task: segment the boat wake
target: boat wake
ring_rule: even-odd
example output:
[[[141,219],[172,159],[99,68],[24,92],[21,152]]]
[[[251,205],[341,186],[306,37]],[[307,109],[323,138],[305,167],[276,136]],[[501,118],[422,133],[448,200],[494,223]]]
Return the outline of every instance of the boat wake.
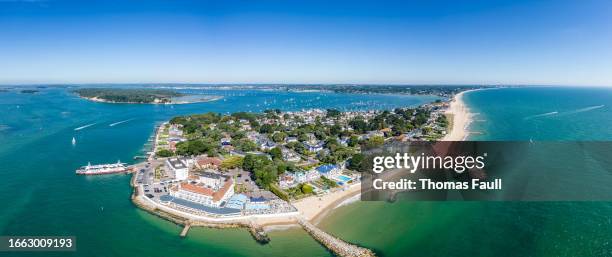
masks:
[[[554,115],[559,113],[556,111],[552,111],[554,112],[550,112],[534,115],[523,118],[526,120],[540,117],[542,117]]]
[[[84,129],[88,127],[90,127],[97,124],[98,123],[90,123],[92,124],[88,124],[74,129],[74,131],[78,131]]]
[[[129,119],[117,122],[110,124],[108,125],[111,127],[127,122],[131,121],[132,120],[134,119],[132,118],[133,119]]]
[[[582,108],[576,110],[563,113],[560,115],[568,115],[580,113],[589,111],[599,109],[604,107],[606,105],[596,105],[598,106],[593,106]]]

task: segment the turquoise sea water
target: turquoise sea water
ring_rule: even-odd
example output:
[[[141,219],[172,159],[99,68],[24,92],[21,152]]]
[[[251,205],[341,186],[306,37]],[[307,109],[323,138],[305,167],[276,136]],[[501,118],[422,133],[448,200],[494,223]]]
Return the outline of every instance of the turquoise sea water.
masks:
[[[259,111],[269,108],[288,110],[317,107],[386,108],[419,104],[434,99],[421,97],[256,91],[207,91],[206,94],[224,95],[226,100],[189,105],[165,106],[92,103],[75,97],[62,89],[44,89],[38,94],[0,93],[0,156],[2,181],[0,185],[0,235],[73,235],[78,237],[76,253],[49,253],[53,256],[332,256],[299,228],[272,232],[270,245],[258,245],[245,230],[192,229],[186,240],[178,237],[181,228],[137,209],[130,202],[129,176],[123,175],[92,177],[74,176],[74,169],[88,162],[131,161],[132,157],[140,154],[156,123],[166,120],[175,115],[205,112]],[[612,202],[526,203],[511,202],[425,202],[411,203],[357,202],[334,210],[320,225],[323,229],[348,241],[372,248],[381,256],[608,256],[612,253],[609,237],[612,233]],[[480,140],[612,140],[612,90],[597,88],[524,88],[485,90],[467,93],[464,99],[473,112],[480,113],[470,129],[483,133],[472,138]],[[41,253],[0,253],[0,256],[41,256]],[[131,120],[110,128],[110,123]],[[78,143],[73,147],[70,142],[73,135]],[[73,129],[96,123],[81,130]]]
[[[513,88],[485,90],[466,93],[464,99],[471,112],[475,114],[470,130],[477,133],[469,135],[471,140],[505,140],[570,141],[607,141],[612,140],[612,114],[612,88],[559,88],[541,87],[539,88]]]
[[[53,256],[330,256],[329,252],[300,229],[271,232],[272,243],[261,246],[244,230],[193,229],[185,240],[179,238],[180,227],[139,210],[130,201],[129,175],[117,175],[89,177],[75,175],[73,170],[89,162],[96,163],[121,161],[132,162],[132,156],[142,155],[143,149],[156,124],[177,115],[207,112],[261,111],[270,108],[297,110],[304,108],[337,108],[346,109],[389,108],[422,104],[437,99],[433,97],[334,94],[326,93],[300,93],[269,91],[201,91],[193,92],[224,96],[223,100],[213,102],[173,106],[94,103],[77,97],[63,89],[47,88],[36,94],[0,93],[0,196],[0,235],[71,235],[77,237],[77,253],[46,253]],[[41,256],[41,253],[0,253],[0,256]],[[77,143],[73,147],[71,141],[74,136]],[[109,126],[120,121],[127,122]]]

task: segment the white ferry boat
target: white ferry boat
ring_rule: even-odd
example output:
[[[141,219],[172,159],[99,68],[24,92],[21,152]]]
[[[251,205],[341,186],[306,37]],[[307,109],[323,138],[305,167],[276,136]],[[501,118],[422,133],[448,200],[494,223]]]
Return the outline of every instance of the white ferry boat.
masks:
[[[91,165],[89,162],[87,166],[83,166],[76,170],[76,174],[79,175],[95,175],[108,174],[126,172],[127,170],[125,163],[121,163],[119,160],[117,163],[111,164],[107,164]]]

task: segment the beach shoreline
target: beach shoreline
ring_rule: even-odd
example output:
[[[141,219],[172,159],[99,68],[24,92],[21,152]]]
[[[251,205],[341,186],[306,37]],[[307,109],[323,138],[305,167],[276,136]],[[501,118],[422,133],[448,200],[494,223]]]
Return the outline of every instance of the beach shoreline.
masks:
[[[330,193],[320,196],[311,196],[292,203],[297,208],[299,213],[306,219],[316,224],[317,224],[334,209],[348,199],[356,195],[361,193],[361,188],[360,183],[357,183],[344,190]]]
[[[467,139],[469,135],[469,131],[468,130],[469,126],[472,122],[473,114],[471,113],[463,100],[464,94],[476,90],[469,90],[458,93],[454,96],[452,100],[448,109],[445,114],[451,117],[451,128],[450,132],[445,135],[440,141],[463,141]]]

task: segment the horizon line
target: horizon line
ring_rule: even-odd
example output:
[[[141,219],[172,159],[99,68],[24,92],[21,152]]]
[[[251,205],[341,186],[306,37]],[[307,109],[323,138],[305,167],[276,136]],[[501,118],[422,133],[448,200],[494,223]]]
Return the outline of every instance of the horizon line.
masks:
[[[12,86],[71,86],[94,85],[126,85],[143,86],[166,85],[181,85],[204,86],[455,86],[459,87],[464,86],[476,86],[499,87],[612,87],[612,85],[570,84],[549,84],[533,83],[535,84],[521,83],[516,84],[510,83],[284,83],[262,82],[224,82],[220,83],[202,82],[98,82],[76,83],[69,83],[45,82],[43,83],[0,83],[1,87]]]

